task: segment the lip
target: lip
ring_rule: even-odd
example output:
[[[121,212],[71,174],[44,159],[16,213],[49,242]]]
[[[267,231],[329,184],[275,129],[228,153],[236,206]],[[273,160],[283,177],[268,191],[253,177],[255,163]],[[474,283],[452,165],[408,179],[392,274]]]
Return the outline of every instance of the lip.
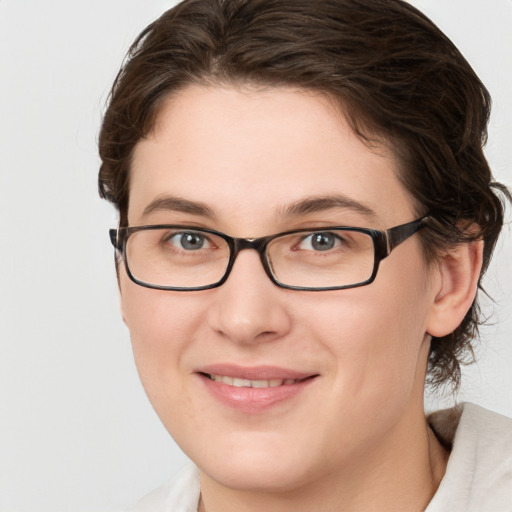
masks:
[[[202,367],[195,371],[210,394],[221,403],[244,413],[261,413],[295,397],[306,389],[311,383],[315,381],[319,374],[299,371],[272,366],[260,366],[250,367],[227,364],[216,364]],[[283,384],[277,387],[238,387],[212,380],[209,375],[215,375],[250,380],[294,380],[294,384]]]

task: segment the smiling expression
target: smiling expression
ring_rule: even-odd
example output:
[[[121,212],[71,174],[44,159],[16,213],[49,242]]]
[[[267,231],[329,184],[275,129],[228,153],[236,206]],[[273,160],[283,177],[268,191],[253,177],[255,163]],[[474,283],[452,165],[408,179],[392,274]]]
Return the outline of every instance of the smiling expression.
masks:
[[[121,265],[120,278],[123,317],[130,330],[136,363],[143,385],[158,415],[175,440],[209,478],[229,487],[243,489],[293,489],[332,473],[348,475],[360,460],[370,461],[407,434],[423,414],[422,394],[428,353],[428,317],[435,294],[435,272],[427,272],[416,234],[382,262],[374,284],[346,290],[312,292],[281,289],[270,281],[255,250],[241,250],[227,281],[218,288],[190,292],[152,290],[132,283]],[[385,229],[416,218],[411,198],[396,177],[398,162],[384,145],[372,151],[355,136],[333,104],[319,94],[283,88],[267,89],[189,86],[162,105],[154,130],[136,145],[131,168],[128,225],[176,224],[216,230],[234,237],[255,238],[289,230],[339,225]]]

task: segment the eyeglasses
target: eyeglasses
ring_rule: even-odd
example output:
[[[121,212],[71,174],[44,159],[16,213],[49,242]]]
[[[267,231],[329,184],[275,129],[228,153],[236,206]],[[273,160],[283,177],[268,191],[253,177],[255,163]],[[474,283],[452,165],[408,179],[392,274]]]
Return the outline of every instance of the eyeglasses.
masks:
[[[374,281],[381,261],[389,255],[393,249],[424,227],[428,216],[382,231],[364,228],[342,226],[294,230],[254,239],[234,238],[217,231],[182,225],[155,225],[128,227],[109,230],[112,245],[121,253],[129,278],[138,285],[154,289],[182,291],[204,290],[218,287],[226,281],[240,251],[250,249],[258,251],[265,273],[277,286],[288,289],[314,291],[344,289],[368,285]]]

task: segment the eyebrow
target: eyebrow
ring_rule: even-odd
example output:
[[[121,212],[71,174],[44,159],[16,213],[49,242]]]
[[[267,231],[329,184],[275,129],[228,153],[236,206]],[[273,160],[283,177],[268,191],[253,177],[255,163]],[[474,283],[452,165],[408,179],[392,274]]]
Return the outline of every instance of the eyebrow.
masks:
[[[336,195],[308,197],[282,208],[280,212],[280,216],[285,217],[295,217],[328,210],[331,209],[340,208],[354,211],[368,217],[376,217],[376,213],[367,205],[341,194]],[[210,218],[216,217],[214,210],[204,203],[188,200],[176,196],[164,195],[156,198],[143,210],[143,217],[158,211],[171,211],[178,212]]]
[[[327,196],[309,197],[291,204],[283,209],[282,215],[286,217],[291,217],[309,214],[336,208],[351,210],[369,217],[376,217],[375,211],[367,205],[341,194]]]
[[[151,213],[159,211],[172,211],[213,218],[215,215],[212,209],[204,203],[188,200],[174,196],[164,195],[166,196],[160,196],[154,199],[150,204],[146,206],[143,212],[143,216],[147,216]]]

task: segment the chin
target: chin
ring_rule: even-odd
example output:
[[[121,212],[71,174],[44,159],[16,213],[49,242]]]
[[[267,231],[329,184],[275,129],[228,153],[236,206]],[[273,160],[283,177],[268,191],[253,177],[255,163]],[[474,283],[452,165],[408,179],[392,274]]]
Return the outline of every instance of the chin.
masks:
[[[231,431],[223,434],[216,432],[203,447],[196,445],[189,451],[183,446],[187,454],[206,475],[216,482],[228,488],[251,492],[283,492],[290,491],[304,484],[315,471],[315,461],[308,462],[305,456],[308,450],[304,447],[300,448],[300,442],[295,442],[287,436],[274,433],[269,433],[244,431],[235,432]]]
[[[209,478],[222,485],[231,489],[248,492],[282,493],[291,491],[304,485],[309,480],[303,465],[300,466],[275,456],[267,458],[264,464],[249,461],[229,460],[214,464],[205,464],[199,469],[207,474]]]

